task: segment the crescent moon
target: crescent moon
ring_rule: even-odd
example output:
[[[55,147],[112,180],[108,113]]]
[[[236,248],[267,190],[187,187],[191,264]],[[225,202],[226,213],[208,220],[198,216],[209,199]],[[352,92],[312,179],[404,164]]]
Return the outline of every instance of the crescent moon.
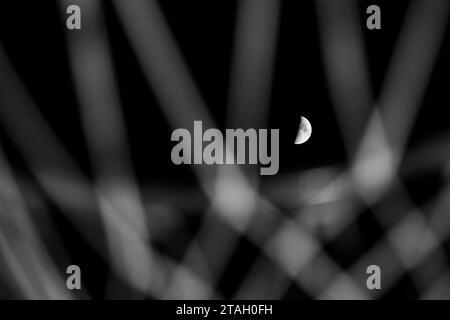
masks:
[[[310,123],[305,117],[301,116],[300,124],[299,127],[297,135],[295,140],[295,144],[302,144],[306,142],[310,137],[312,132],[312,127]]]

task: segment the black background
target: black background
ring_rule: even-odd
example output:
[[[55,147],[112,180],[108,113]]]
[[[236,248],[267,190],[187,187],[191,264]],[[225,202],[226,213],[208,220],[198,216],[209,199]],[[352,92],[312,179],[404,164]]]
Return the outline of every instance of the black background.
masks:
[[[277,46],[268,128],[280,128],[280,174],[311,168],[330,165],[346,166],[348,162],[329,92],[321,52],[316,8],[313,1],[305,0],[301,1],[292,0],[282,2],[279,36]],[[0,42],[40,110],[86,174],[93,178],[81,125],[68,57],[65,22],[65,9],[56,1],[8,1],[0,3]],[[132,160],[140,186],[144,189],[149,185],[176,185],[181,188],[196,187],[197,183],[189,166],[174,166],[169,158],[173,145],[169,139],[172,131],[147,83],[111,3],[104,0],[103,7],[119,90],[128,131]],[[186,1],[164,0],[159,2],[186,62],[219,128],[224,130],[237,2],[232,0],[204,0]],[[360,21],[365,43],[374,96],[379,93],[410,1],[375,0],[371,1],[359,1]],[[84,271],[83,284],[93,298],[103,298],[107,279],[122,287],[120,298],[135,297],[134,293],[111,274],[106,263],[86,244],[75,229],[48,201],[52,210],[51,217],[57,224],[64,243],[57,244],[67,250],[69,259],[78,263]],[[445,114],[449,102],[447,97],[449,36],[447,32],[425,97],[408,144],[411,147],[448,128],[448,119]],[[243,239],[234,260],[239,262],[231,266],[219,285],[219,289],[226,297],[231,296],[236,283],[245,274],[246,262],[257,255],[257,249]],[[345,267],[383,233],[374,220],[359,221],[365,232],[366,243],[362,243],[357,252],[344,255],[330,244],[326,249]],[[427,189],[430,196],[441,182],[433,171],[426,175],[404,180],[414,200],[421,203],[427,200]],[[0,141],[15,170],[23,177],[28,178],[29,172],[21,156],[0,126]],[[300,115],[306,116],[313,125],[313,134],[309,142],[301,146],[293,145]],[[380,5],[382,12],[382,30],[367,30],[365,8],[372,4]],[[403,279],[387,297],[415,298],[416,294],[410,287],[407,279]],[[287,298],[309,298],[300,288],[295,287],[288,292]],[[163,244],[159,247],[177,258],[183,248],[173,251]],[[192,218],[193,227],[189,236],[195,235],[197,218]],[[68,261],[56,260],[62,270]],[[50,247],[55,247],[50,236],[47,240]],[[6,290],[5,298],[11,294]]]

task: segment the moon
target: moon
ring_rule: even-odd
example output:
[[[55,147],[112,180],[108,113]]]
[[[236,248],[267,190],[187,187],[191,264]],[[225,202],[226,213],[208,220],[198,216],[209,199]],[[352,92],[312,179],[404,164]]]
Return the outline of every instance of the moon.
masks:
[[[305,117],[301,116],[300,124],[298,130],[297,136],[295,140],[295,144],[302,144],[306,142],[310,137],[312,132],[312,127],[310,123]]]

